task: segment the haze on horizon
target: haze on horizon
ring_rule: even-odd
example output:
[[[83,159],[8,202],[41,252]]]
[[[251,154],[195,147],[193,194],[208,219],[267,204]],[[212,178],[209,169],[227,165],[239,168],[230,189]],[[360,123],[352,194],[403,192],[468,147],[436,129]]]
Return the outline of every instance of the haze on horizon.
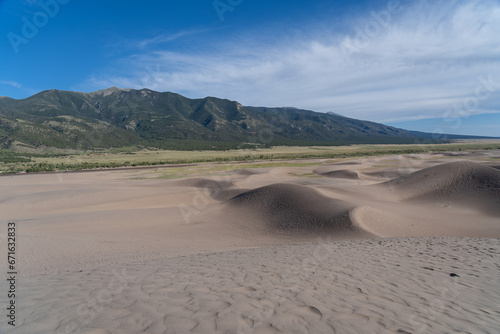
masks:
[[[493,136],[500,134],[500,3],[494,0],[414,1],[285,1],[195,1],[151,1],[146,5],[131,1],[81,2],[64,0],[0,0],[2,70],[0,76],[0,96],[24,98],[46,89],[74,90],[88,92],[115,86],[122,88],[147,88],[158,91],[172,91],[191,98],[214,96],[238,101],[244,105],[263,106],[289,106],[318,111],[332,111],[349,117],[369,120],[418,131]]]

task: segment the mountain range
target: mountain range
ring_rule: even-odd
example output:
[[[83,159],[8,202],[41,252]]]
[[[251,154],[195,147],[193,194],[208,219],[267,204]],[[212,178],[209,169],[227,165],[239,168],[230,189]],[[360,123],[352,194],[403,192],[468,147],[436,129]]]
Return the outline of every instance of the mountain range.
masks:
[[[285,145],[321,145],[403,143],[441,142],[452,139],[479,138],[475,137],[449,135],[436,140],[432,134],[405,130],[373,122],[354,119],[333,113],[323,113],[287,107],[279,108],[255,107],[244,106],[237,102],[213,97],[190,99],[175,93],[154,91],[147,89],[136,90],[113,88],[88,93],[54,90],[43,91],[25,99],[18,100],[0,96],[0,145],[10,150],[46,148],[89,150],[134,146],[167,149],[220,149]]]

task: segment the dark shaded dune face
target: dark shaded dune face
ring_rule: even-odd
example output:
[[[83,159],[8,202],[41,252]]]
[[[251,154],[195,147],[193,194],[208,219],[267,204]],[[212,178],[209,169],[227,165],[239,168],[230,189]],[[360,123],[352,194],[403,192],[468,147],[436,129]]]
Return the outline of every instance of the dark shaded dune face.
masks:
[[[446,152],[441,154],[446,157],[464,157],[470,155],[469,153],[458,153],[450,152]]]
[[[326,177],[339,178],[347,179],[358,180],[360,179],[358,173],[354,171],[346,170],[338,170],[334,171],[323,173],[321,175]]]
[[[211,197],[219,201],[223,202],[231,199],[239,195],[248,191],[248,189],[238,188],[222,189],[218,190],[215,187],[215,191],[211,194]]]
[[[354,161],[350,162],[344,162],[336,163],[334,164],[339,166],[342,165],[361,165],[362,163],[357,161]]]
[[[180,180],[173,183],[178,186],[192,187],[200,189],[206,196],[213,198],[219,201],[224,201],[234,197],[243,192],[247,189],[243,189],[233,188],[234,184],[230,181],[226,180],[222,180],[199,178],[191,178],[193,179]]]
[[[500,216],[500,171],[490,167],[467,161],[459,161],[440,165],[424,169],[420,171],[384,183],[382,184],[399,193],[405,200],[415,200],[442,203],[448,205],[454,205],[465,206],[477,209],[489,215]]]
[[[410,172],[406,172],[401,169],[387,169],[387,170],[371,172],[364,172],[363,174],[374,177],[386,178],[387,179],[396,178],[410,174]]]
[[[500,165],[487,165],[490,167],[495,169],[500,170]]]
[[[459,153],[455,152],[445,152],[441,155],[448,157],[477,157],[486,155],[486,153],[482,152],[463,152]]]
[[[261,171],[249,169],[240,169],[232,172],[234,174],[242,176],[250,176],[254,175],[263,174],[263,172]]]
[[[189,179],[179,180],[173,183],[178,186],[195,187],[199,188],[212,187],[226,188],[234,185],[233,184],[232,182],[228,180],[223,180],[200,178],[191,178]]]
[[[267,230],[281,234],[288,234],[308,236],[326,233],[340,235],[362,235],[364,231],[353,225],[349,212],[354,208],[352,204],[324,196],[314,189],[304,186],[292,184],[274,184],[245,192],[233,198],[227,202],[231,207],[244,210],[245,214],[255,215],[260,224]]]

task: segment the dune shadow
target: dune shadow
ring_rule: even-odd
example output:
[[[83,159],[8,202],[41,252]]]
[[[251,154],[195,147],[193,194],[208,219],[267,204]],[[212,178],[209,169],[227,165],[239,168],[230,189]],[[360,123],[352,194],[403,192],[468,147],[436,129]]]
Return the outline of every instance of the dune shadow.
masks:
[[[258,228],[262,228],[275,233],[302,236],[320,235],[325,233],[340,236],[362,237],[370,234],[356,225],[351,221],[350,212],[356,207],[351,203],[327,197],[316,190],[306,186],[294,184],[277,183],[244,192],[227,201],[227,205],[238,210],[243,214],[253,216]]]

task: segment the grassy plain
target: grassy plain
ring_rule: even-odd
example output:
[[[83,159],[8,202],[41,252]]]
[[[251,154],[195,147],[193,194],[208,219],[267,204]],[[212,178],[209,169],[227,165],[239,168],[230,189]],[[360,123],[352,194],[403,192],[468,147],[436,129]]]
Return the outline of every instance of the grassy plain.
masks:
[[[473,140],[442,144],[380,145],[321,146],[296,147],[290,146],[280,146],[269,148],[213,151],[138,150],[132,148],[114,149],[106,151],[92,152],[87,152],[76,154],[24,154],[20,153],[14,154],[7,151],[0,151],[0,172],[5,173],[39,172],[65,170],[78,170],[102,168],[112,168],[132,166],[146,166],[176,164],[188,164],[204,162],[223,162],[264,161],[285,159],[342,158],[362,156],[423,153],[428,152],[439,152],[448,151],[452,152],[481,150],[500,149],[500,140]],[[275,166],[266,162],[266,167],[275,167]]]

